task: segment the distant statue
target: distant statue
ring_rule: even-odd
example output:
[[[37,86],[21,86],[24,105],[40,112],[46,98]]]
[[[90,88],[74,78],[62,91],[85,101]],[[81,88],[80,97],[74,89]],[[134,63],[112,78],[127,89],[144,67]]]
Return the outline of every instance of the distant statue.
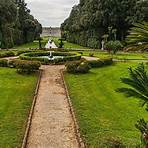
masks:
[[[101,51],[102,50],[104,50],[104,46],[105,42],[103,39],[101,43],[102,45]]]

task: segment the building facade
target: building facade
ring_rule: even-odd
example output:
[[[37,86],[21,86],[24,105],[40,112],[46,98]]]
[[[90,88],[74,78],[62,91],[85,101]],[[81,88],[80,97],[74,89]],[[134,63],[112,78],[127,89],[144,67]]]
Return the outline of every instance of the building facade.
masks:
[[[43,27],[42,30],[42,34],[41,35],[42,37],[49,36],[57,37],[61,37],[61,31],[59,27]]]

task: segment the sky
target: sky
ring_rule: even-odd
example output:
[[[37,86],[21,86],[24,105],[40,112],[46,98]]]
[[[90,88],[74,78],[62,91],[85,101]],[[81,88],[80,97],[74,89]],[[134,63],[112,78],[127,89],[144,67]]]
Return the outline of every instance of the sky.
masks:
[[[31,14],[41,23],[43,27],[50,27],[48,26],[55,27],[59,27],[64,20],[69,16],[71,10],[74,5],[78,4],[79,0],[26,0],[24,1],[28,4],[28,8],[31,10]]]

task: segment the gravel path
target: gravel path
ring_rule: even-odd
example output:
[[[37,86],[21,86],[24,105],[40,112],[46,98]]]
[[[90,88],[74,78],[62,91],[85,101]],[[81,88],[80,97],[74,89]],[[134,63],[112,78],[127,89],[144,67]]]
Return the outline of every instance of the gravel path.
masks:
[[[100,58],[95,57],[83,56],[81,57],[85,59],[88,61],[94,60],[98,60]]]
[[[74,125],[71,114],[70,113],[68,104],[60,72],[60,70],[64,68],[64,66],[42,66],[43,72],[40,85],[39,92],[36,104],[32,121],[31,129],[29,135],[27,144],[27,148],[78,148],[78,142],[77,144],[76,136],[74,130]]]

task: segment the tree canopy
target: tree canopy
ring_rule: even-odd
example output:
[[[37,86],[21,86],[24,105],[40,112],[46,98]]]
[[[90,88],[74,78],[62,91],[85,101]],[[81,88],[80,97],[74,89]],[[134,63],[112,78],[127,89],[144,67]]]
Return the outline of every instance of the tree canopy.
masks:
[[[68,19],[67,18],[61,26],[62,32],[63,37],[66,37],[67,40],[73,42],[78,43],[84,46],[88,46],[99,47],[99,41],[101,41],[101,39],[102,35],[106,34],[108,30],[108,27],[112,27],[117,30],[117,39],[120,40],[124,40],[128,30],[132,25],[134,23],[140,21],[148,21],[148,15],[147,17],[148,9],[148,1],[146,0],[94,0],[80,0],[80,4],[74,6]]]
[[[0,39],[1,43],[0,47],[3,48],[8,48],[12,47],[17,44],[17,45],[20,44],[33,41],[35,38],[39,36],[39,35],[42,31],[42,27],[40,23],[30,14],[30,10],[27,7],[27,5],[24,0],[0,0]]]

